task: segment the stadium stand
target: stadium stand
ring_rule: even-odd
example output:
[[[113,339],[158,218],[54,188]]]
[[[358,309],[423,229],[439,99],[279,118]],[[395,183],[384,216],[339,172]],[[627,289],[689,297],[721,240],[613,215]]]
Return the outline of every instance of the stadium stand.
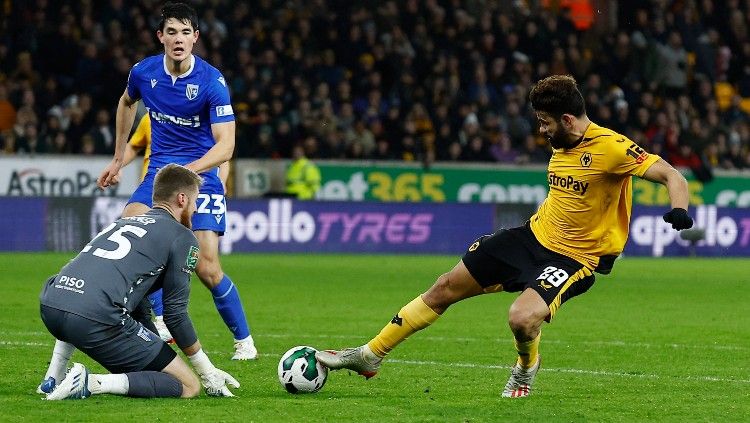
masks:
[[[536,119],[530,112],[527,95],[533,81],[551,74],[572,74],[581,84],[593,121],[623,133],[677,165],[688,166],[707,179],[711,168],[750,169],[750,14],[748,3],[735,0],[542,1],[357,1],[339,0],[247,1],[213,0],[194,2],[202,19],[197,53],[223,71],[232,88],[238,122],[236,157],[288,158],[294,143],[303,142],[309,158],[468,161],[515,163],[544,162],[549,155],[545,142],[535,135]],[[132,64],[161,50],[155,32],[161,1],[145,0],[134,3],[119,0],[95,1],[1,1],[0,7],[0,154],[111,154],[113,146],[113,113]]]

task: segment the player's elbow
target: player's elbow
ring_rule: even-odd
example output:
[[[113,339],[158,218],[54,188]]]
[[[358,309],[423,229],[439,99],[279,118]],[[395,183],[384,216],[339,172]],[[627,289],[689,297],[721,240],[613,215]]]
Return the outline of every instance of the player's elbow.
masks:
[[[675,168],[670,168],[665,174],[664,179],[661,183],[668,187],[674,187],[678,189],[687,191],[688,187],[688,183],[685,177]]]
[[[127,94],[128,93],[123,93],[123,94],[120,98],[120,104],[125,107],[129,108],[135,104],[136,102],[130,98]]]
[[[223,149],[222,150],[222,156],[223,162],[227,162],[232,159],[234,151],[234,142],[226,142]]]
[[[233,153],[233,148],[225,151],[224,152],[221,159],[222,160],[225,162],[226,162],[232,159]]]

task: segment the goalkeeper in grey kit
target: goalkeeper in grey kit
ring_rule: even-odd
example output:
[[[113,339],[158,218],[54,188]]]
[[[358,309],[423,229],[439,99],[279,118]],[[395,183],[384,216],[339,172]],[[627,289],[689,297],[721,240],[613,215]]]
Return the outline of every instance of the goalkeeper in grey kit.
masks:
[[[191,217],[196,208],[196,200],[202,180],[197,174],[179,165],[169,164],[156,174],[153,193],[153,209],[142,215],[119,219],[99,233],[77,256],[46,282],[40,296],[40,310],[42,319],[49,332],[59,340],[74,346],[105,367],[112,374],[91,374],[83,364],[75,363],[65,376],[64,371],[73,348],[63,354],[63,360],[53,356],[53,364],[61,366],[64,377],[59,374],[53,390],[46,395],[48,400],[81,399],[104,393],[140,397],[176,397],[189,398],[199,395],[201,383],[210,396],[233,396],[227,386],[239,387],[239,383],[229,374],[215,367],[203,351],[187,312],[190,287],[190,276],[198,261],[198,243],[190,228]],[[189,359],[199,378],[171,347],[156,334],[150,319],[147,294],[159,288],[163,289],[164,319],[177,344]]]

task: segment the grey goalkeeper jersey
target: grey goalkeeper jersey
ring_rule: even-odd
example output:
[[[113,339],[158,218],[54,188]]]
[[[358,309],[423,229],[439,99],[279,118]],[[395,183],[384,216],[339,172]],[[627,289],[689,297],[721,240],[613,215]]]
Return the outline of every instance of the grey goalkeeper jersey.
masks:
[[[192,323],[187,313],[190,287],[190,276],[197,263],[199,250],[197,241],[191,230],[183,226],[166,211],[158,208],[141,215],[117,220],[102,231],[72,260],[62,268],[58,275],[46,281],[40,296],[41,304],[78,315],[107,325],[119,325],[142,301],[146,301],[147,294],[163,287],[164,321],[180,347],[191,346],[197,339]]]

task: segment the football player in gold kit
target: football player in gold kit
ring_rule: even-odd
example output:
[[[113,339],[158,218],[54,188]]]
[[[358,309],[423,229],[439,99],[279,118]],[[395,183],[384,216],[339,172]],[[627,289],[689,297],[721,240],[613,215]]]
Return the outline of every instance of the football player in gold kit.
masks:
[[[498,291],[521,292],[509,309],[509,325],[514,335],[518,358],[501,396],[515,398],[528,396],[535,376],[540,366],[539,344],[542,322],[551,320],[564,302],[587,291],[594,283],[594,272],[608,274],[627,241],[632,200],[631,181],[633,175],[665,185],[670,197],[672,209],[663,218],[677,230],[690,228],[693,222],[687,213],[688,203],[687,182],[681,174],[657,155],[649,154],[625,136],[591,122],[586,114],[584,100],[571,76],[551,76],[538,82],[529,95],[539,122],[539,130],[554,149],[548,167],[549,194],[535,214],[521,227],[501,230],[477,239],[454,268],[439,277],[429,289],[404,306],[374,338],[364,345],[339,351],[320,351],[315,355],[321,363],[332,369],[348,368],[370,378],[376,374],[384,357],[411,334],[432,324],[451,305],[466,298]]]

